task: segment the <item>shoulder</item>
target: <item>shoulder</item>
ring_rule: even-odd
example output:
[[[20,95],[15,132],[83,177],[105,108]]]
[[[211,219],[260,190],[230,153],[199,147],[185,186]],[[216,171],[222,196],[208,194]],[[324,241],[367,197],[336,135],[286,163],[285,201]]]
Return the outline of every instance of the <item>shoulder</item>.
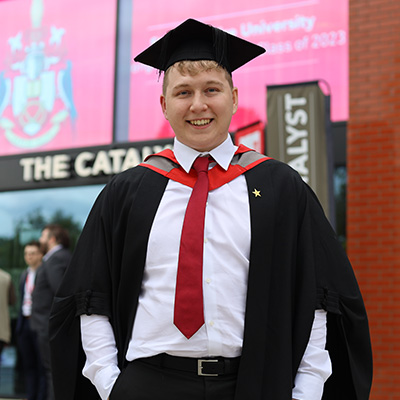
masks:
[[[266,171],[266,170],[275,172],[285,176],[296,175],[297,177],[298,173],[294,169],[287,164],[283,162],[273,158],[265,157],[264,155],[264,158],[255,168],[259,169],[261,172],[261,170]],[[256,154],[260,154],[255,152],[254,152]]]
[[[6,285],[8,285],[11,281],[11,275],[7,272],[1,269],[0,270],[0,282],[2,282]]]
[[[28,274],[28,270],[29,271],[27,267],[25,270],[24,269],[20,275],[20,280],[21,284],[23,281],[24,283]]]
[[[253,175],[258,179],[265,179],[276,186],[282,185],[287,186],[293,185],[294,187],[303,188],[303,189],[307,186],[306,184],[297,171],[285,163],[275,159],[269,158],[263,160],[259,163],[253,168],[246,172],[247,175]]]
[[[134,205],[136,200],[142,198],[148,200],[163,192],[169,179],[145,167],[137,166],[120,173],[114,176],[106,185],[98,196],[90,213],[90,216],[104,217],[107,219],[113,217],[125,216]]]
[[[10,274],[2,269],[0,269],[0,278],[5,279],[9,279],[7,278],[11,275]]]
[[[285,213],[289,209],[293,211],[298,209],[299,215],[303,213],[309,203],[310,191],[308,186],[301,177],[298,172],[288,165],[280,161],[272,159],[267,159],[244,174],[246,179],[249,195],[251,200],[261,204],[267,204],[270,209],[280,210],[281,213]],[[255,189],[263,195],[255,198],[252,194]]]
[[[68,259],[71,257],[71,253],[68,249],[63,247],[54,253],[50,258],[54,257],[54,259]]]
[[[130,191],[144,184],[151,184],[156,181],[160,179],[160,174],[158,174],[152,170],[141,165],[137,166],[129,169],[118,174],[114,176],[106,186],[106,189],[111,192],[128,190]],[[167,178],[162,177],[164,181]]]

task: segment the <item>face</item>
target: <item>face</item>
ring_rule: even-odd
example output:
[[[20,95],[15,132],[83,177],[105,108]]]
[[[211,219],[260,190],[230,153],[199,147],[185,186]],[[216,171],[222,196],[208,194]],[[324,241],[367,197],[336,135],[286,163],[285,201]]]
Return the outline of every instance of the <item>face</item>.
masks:
[[[43,230],[39,239],[39,240],[43,253],[46,254],[49,250],[50,244],[49,246],[50,236],[50,232],[47,228]]]
[[[34,268],[38,267],[41,263],[42,259],[42,254],[40,250],[37,246],[29,245],[28,244],[25,248],[24,253],[24,257],[26,264]]]
[[[168,74],[168,84],[165,91],[160,100],[163,113],[173,129],[177,139],[184,144],[198,151],[209,151],[218,146],[226,139],[232,116],[236,111],[238,106],[238,88],[231,88],[222,69],[213,69],[206,71],[202,71],[193,76],[188,74],[182,75],[176,68],[172,67]]]

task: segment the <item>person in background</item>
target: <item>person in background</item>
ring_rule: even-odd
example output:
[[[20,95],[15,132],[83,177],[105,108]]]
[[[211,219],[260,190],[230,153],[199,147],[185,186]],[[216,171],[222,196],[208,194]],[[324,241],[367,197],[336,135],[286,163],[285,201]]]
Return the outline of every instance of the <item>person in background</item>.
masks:
[[[230,121],[238,106],[239,93],[232,80],[232,72],[264,52],[263,48],[206,24],[189,19],[171,31],[134,59],[165,72],[160,103],[162,111],[175,133],[174,147],[152,156],[136,167],[118,175],[106,186],[93,206],[64,279],[54,301],[50,324],[53,368],[57,400],[85,399],[164,400],[318,400],[323,399],[367,400],[371,383],[371,351],[367,316],[352,268],[333,232],[315,195],[296,172],[287,165],[242,146],[234,146],[228,132]]]
[[[39,241],[31,241],[25,245],[24,252],[24,258],[28,268],[21,274],[20,285],[20,297],[21,303],[16,328],[16,333],[17,341],[23,368],[27,400],[46,400],[46,382],[45,371],[41,359],[38,344],[37,333],[31,329],[30,323],[32,312],[32,293],[35,285],[36,275],[38,270],[42,263],[43,253]]]
[[[47,400],[53,400],[54,398],[50,357],[49,336],[49,317],[54,296],[61,282],[71,257],[69,249],[70,241],[68,232],[62,227],[56,224],[49,224],[44,227],[39,241],[44,254],[42,265],[37,271],[35,285],[32,294],[32,311],[30,321],[30,326],[37,334],[40,355],[46,374],[46,382]]]
[[[11,330],[10,321],[9,306],[15,305],[16,298],[14,286],[12,282],[11,275],[7,272],[0,268],[0,364],[1,362],[1,356],[4,348],[11,340]]]

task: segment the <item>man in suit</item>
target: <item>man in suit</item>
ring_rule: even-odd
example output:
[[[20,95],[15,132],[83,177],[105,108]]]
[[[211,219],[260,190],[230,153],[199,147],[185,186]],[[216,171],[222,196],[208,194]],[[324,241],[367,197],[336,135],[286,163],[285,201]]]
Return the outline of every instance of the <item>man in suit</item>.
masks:
[[[32,311],[32,293],[35,285],[36,275],[38,270],[42,263],[43,253],[39,241],[31,241],[25,245],[24,252],[24,258],[28,268],[22,273],[20,281],[20,308],[16,328],[17,342],[22,362],[27,400],[46,400],[46,384],[45,371],[40,356],[36,332],[31,329],[30,322]]]
[[[11,329],[10,320],[9,307],[14,305],[16,301],[15,291],[11,276],[9,273],[0,268],[0,364],[1,362],[1,355],[4,348],[11,340]]]
[[[32,294],[32,314],[30,320],[31,328],[36,332],[38,340],[40,355],[46,372],[47,392],[47,400],[54,400],[54,394],[52,380],[50,357],[49,337],[48,333],[49,327],[49,317],[54,296],[61,282],[71,257],[71,253],[68,249],[70,244],[68,231],[56,224],[50,224],[45,226],[39,239],[42,250],[44,254],[42,266],[38,269],[34,288]]]
[[[89,216],[67,273],[54,301],[50,325],[57,400],[81,399],[140,400],[148,399],[185,400],[209,399],[214,400],[317,400],[322,399],[368,399],[371,380],[371,353],[367,319],[361,295],[351,267],[315,196],[298,174],[286,165],[244,147],[234,145],[228,133],[230,121],[238,106],[238,89],[233,86],[232,71],[264,52],[263,48],[194,20],[186,20],[134,59],[165,72],[160,102],[163,113],[175,132],[174,148],[152,156],[139,166],[116,176],[100,194]],[[81,370],[98,392],[82,378]]]

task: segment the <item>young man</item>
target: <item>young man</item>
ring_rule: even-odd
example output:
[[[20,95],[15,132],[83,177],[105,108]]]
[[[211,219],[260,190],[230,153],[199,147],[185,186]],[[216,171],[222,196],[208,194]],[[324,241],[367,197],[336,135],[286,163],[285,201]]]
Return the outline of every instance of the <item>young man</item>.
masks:
[[[141,165],[114,178],[99,196],[85,226],[69,269],[55,300],[50,324],[57,399],[87,398],[118,399],[216,399],[221,400],[286,399],[312,400],[324,398],[367,399],[371,380],[371,357],[367,319],[354,274],[314,195],[297,173],[285,165],[241,146],[234,146],[228,134],[230,121],[238,106],[238,90],[232,84],[231,72],[264,52],[262,48],[194,20],[187,20],[134,59],[165,72],[161,108],[176,134],[174,149],[151,157]],[[81,376],[81,369],[97,389],[98,395]],[[331,373],[331,359],[334,371],[324,388],[324,383]],[[81,338],[84,353],[78,350]]]
[[[23,368],[27,400],[46,400],[46,380],[44,368],[41,360],[36,332],[31,329],[30,322],[32,311],[32,293],[35,285],[36,275],[38,270],[42,263],[43,253],[39,241],[31,241],[25,245],[24,252],[24,258],[28,268],[22,273],[20,281],[20,309],[16,329],[17,341]]]

